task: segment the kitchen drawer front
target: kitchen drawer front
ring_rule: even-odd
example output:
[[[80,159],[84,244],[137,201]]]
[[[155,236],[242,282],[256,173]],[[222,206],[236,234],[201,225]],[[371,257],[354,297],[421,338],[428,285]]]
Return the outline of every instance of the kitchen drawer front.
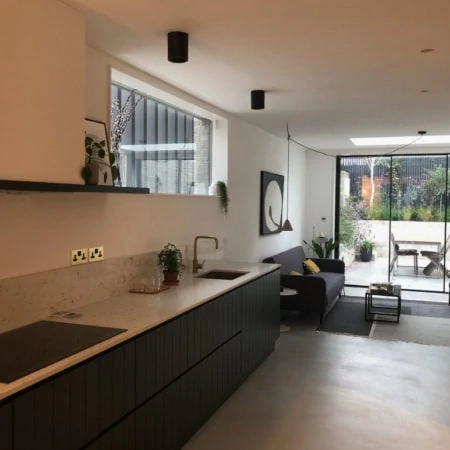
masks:
[[[131,341],[83,364],[15,398],[13,420],[14,450],[39,450],[43,449],[66,450],[79,448],[96,436],[135,407],[135,343]]]
[[[238,334],[150,400],[143,404],[136,412],[136,449],[179,450],[189,439],[229,396],[239,384],[241,368],[241,335]]]
[[[211,301],[141,336],[136,339],[136,400],[138,405],[144,402],[169,384],[175,379],[240,331],[241,325],[241,288]]]
[[[0,430],[1,448],[5,450],[13,450],[13,434],[12,430],[13,418],[13,412],[12,403],[6,403],[0,406]]]
[[[85,450],[131,450],[140,447],[136,447],[135,438],[135,415],[131,414],[117,424],[109,430],[98,439],[93,442],[86,447]]]

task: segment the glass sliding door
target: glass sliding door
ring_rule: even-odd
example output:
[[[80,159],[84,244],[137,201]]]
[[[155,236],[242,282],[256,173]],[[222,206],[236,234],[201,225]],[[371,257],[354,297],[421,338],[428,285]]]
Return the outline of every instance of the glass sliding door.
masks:
[[[390,204],[391,182],[389,170],[391,157],[343,157],[339,159],[340,171],[340,199],[338,228],[339,252],[340,257],[344,259],[346,266],[346,281],[347,285],[366,286],[372,282],[384,282],[388,281],[389,250]]]
[[[401,284],[403,288],[410,289],[442,292],[445,273],[444,266],[445,227],[447,162],[447,156],[429,155],[403,157],[399,156],[393,157],[391,165],[392,177],[392,204],[391,208],[392,254],[394,263],[391,269],[391,275],[392,281]]]
[[[448,279],[447,260],[450,269],[450,228],[447,223],[450,217],[447,201],[449,197],[449,155],[394,155],[367,157],[338,157],[339,201],[337,224],[337,237],[339,241],[339,256],[346,262],[346,285],[365,286],[375,281],[391,281],[402,285],[404,289],[423,291],[443,292],[448,290]]]

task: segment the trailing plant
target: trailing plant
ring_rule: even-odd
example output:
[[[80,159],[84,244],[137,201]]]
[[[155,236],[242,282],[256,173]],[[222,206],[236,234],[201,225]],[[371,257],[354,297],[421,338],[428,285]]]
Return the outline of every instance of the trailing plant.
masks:
[[[225,214],[228,212],[228,208],[230,200],[229,198],[228,191],[226,183],[222,181],[218,181],[216,184],[217,190],[217,194],[218,192],[220,202],[220,206],[222,210]]]
[[[311,244],[304,240],[303,241],[320,259],[326,258],[330,258],[334,250],[338,248],[339,244],[336,240],[334,243],[332,237],[322,243],[317,242],[314,240],[312,240]]]
[[[177,248],[174,244],[168,242],[158,254],[158,266],[162,267],[163,271],[170,272],[181,272],[184,268],[183,259],[182,255],[181,250]]]

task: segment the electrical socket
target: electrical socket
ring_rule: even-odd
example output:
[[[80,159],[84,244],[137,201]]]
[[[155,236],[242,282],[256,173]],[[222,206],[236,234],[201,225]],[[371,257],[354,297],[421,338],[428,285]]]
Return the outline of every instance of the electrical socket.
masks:
[[[89,248],[88,257],[89,255],[89,262],[96,262],[104,260],[104,247],[102,246],[96,246],[98,247],[93,247]]]
[[[85,264],[89,262],[88,255],[88,250],[87,248],[83,248],[81,249],[77,249],[71,250],[71,266],[76,265]]]

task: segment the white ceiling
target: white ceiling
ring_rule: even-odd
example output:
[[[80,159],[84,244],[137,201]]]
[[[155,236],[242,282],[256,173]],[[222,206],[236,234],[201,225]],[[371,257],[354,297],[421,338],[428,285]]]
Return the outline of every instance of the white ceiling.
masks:
[[[428,134],[450,134],[450,1],[446,0],[282,0],[229,0],[221,2],[210,0],[126,0],[66,0],[82,10],[88,17],[88,43],[109,53],[207,102],[244,119],[273,134],[284,137],[286,122],[290,125],[292,137],[308,146],[332,153],[362,153],[349,142],[349,137],[366,137],[416,135],[418,130],[427,130]],[[188,32],[190,36],[188,64],[174,64],[167,62],[167,32],[176,30]],[[252,89],[266,89],[266,110],[251,111],[249,94]],[[420,49],[433,48],[434,52],[423,54]]]

